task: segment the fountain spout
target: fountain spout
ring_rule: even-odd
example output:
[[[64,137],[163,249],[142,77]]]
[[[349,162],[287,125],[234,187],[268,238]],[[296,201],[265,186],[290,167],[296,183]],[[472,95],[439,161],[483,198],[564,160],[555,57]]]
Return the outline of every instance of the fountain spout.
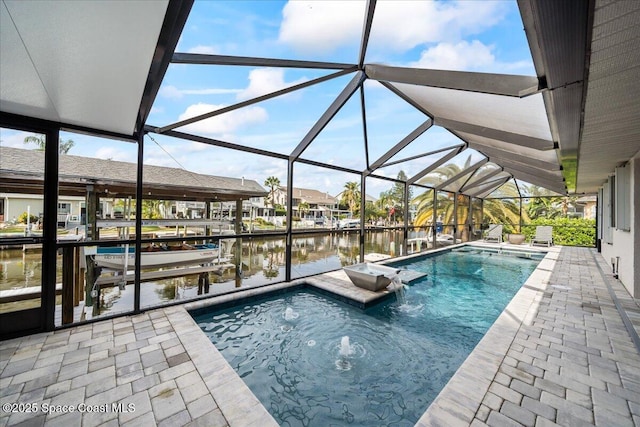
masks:
[[[407,304],[405,295],[404,290],[404,286],[399,276],[397,274],[393,277],[392,282],[394,286],[394,291],[396,296],[397,302],[401,305],[405,305]]]
[[[299,313],[294,312],[293,308],[289,307],[288,306],[285,310],[284,314],[283,316],[286,321],[291,321],[297,319],[299,315]]]
[[[349,340],[349,336],[343,336],[341,340],[340,352],[340,356],[344,357],[348,357],[351,353],[351,348]]]

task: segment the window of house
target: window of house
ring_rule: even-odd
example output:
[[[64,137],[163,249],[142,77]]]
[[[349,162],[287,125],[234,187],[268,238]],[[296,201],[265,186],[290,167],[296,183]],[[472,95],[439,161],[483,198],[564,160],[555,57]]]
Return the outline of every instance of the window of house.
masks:
[[[610,218],[610,226],[612,229],[616,227],[616,180],[615,175],[611,175],[609,179],[609,194],[610,202],[609,206],[610,210],[609,214]]]
[[[58,203],[58,213],[61,214],[67,214],[71,212],[71,204],[69,203]]]
[[[630,191],[631,183],[630,167],[628,164],[624,166],[616,168],[615,181],[615,205],[616,225],[618,230],[630,231],[631,208],[630,203],[631,189]]]

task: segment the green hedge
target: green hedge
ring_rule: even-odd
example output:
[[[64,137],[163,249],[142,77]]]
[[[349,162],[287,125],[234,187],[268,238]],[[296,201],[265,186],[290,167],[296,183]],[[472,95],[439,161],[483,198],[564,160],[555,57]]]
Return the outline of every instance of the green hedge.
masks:
[[[559,218],[555,219],[537,218],[522,227],[522,232],[526,237],[526,241],[529,241],[535,234],[536,225],[548,225],[553,226],[553,242],[558,245],[594,247],[596,235],[595,220],[590,219],[572,218]]]

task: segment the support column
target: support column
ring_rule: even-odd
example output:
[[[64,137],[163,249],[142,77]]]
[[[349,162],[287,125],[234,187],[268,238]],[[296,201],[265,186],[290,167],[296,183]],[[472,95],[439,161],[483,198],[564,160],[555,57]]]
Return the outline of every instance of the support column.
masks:
[[[404,182],[404,193],[403,197],[404,201],[404,211],[403,213],[404,217],[403,240],[402,247],[402,251],[401,255],[407,254],[408,227],[409,225],[409,184],[406,182]]]
[[[432,249],[435,249],[437,240],[436,238],[437,228],[437,192],[434,188],[433,193],[433,209],[432,230]]]
[[[212,202],[208,200],[209,201],[205,201],[205,217],[209,222],[212,218],[211,217],[211,208]],[[204,231],[205,236],[209,236],[211,232],[211,227],[205,224]],[[209,241],[205,241],[204,243],[210,243]]]
[[[236,247],[234,260],[235,268],[235,286],[239,288],[242,284],[242,243],[243,239],[240,237],[236,237]],[[236,207],[235,234],[239,236],[242,232],[242,200],[236,200]]]
[[[62,278],[62,325],[73,323],[74,317],[74,247],[65,246],[62,250],[63,255],[62,264],[63,275]]]
[[[456,192],[457,193],[453,193],[454,199],[454,206],[453,217],[454,221],[453,230],[453,234],[454,244],[457,243],[457,231],[458,225],[457,220],[458,200],[458,193]]]
[[[74,306],[78,306],[81,300],[81,296],[83,292],[82,280],[83,276],[80,266],[80,254],[81,252],[79,247],[74,247],[74,269],[73,267],[74,274]]]
[[[286,220],[285,255],[285,281],[291,281],[292,249],[292,216],[293,194],[293,177],[294,161],[289,158],[288,165],[287,187],[286,204]]]
[[[57,245],[57,213],[59,169],[59,129],[49,129],[46,133],[44,177],[43,216],[42,277],[41,304],[43,309],[42,324],[42,329],[49,332],[55,328],[56,281]]]
[[[95,299],[92,293],[93,288],[98,276],[97,270],[93,260],[90,256],[86,256],[85,303],[86,306],[93,306],[93,315],[97,315],[98,308],[97,305],[97,296]],[[88,185],[87,189],[85,205],[86,205],[86,216],[85,233],[86,239],[95,240],[96,217],[95,202],[96,196],[93,185]]]
[[[365,221],[366,199],[366,178],[364,174],[361,174],[361,184],[360,217],[360,227],[359,250],[359,262],[364,262],[364,255],[365,233]]]
[[[99,230],[97,227],[97,214],[99,207],[99,196],[95,189],[93,185],[88,185],[86,189],[87,190],[86,197],[86,232],[85,236],[91,240],[99,240]]]
[[[135,252],[134,257],[135,261],[134,280],[134,305],[133,309],[135,313],[139,313],[141,305],[141,274],[140,270],[141,262],[141,250],[142,228],[142,212],[143,190],[143,175],[144,153],[144,134],[140,133],[138,137],[137,178],[136,187],[136,207],[135,230]],[[129,214],[130,216],[130,207]]]

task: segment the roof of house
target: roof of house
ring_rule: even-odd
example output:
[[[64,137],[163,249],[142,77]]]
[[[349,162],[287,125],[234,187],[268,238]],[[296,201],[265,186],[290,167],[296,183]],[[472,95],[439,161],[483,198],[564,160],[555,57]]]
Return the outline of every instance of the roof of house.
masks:
[[[368,194],[365,194],[365,198],[367,202],[369,202],[374,203],[378,201],[378,198],[375,197]],[[344,191],[339,193],[334,197],[338,200],[341,200],[342,196],[342,195],[344,192]]]
[[[337,202],[335,198],[327,193],[312,189],[307,189],[303,188],[293,187],[293,197],[304,201],[311,204],[334,204]],[[287,187],[281,186],[280,189],[285,192],[287,191]]]
[[[150,165],[143,165],[143,183],[145,195],[155,195],[173,199],[204,200],[233,200],[267,195],[267,191],[253,180],[207,175],[188,171],[183,169]],[[59,159],[59,175],[60,187],[69,191],[73,188],[84,193],[87,185],[94,185],[98,191],[106,191],[111,194],[120,193],[135,194],[137,168],[135,163],[85,157],[73,155],[61,155]],[[20,183],[25,184],[25,179],[35,183],[43,178],[44,152],[40,150],[32,150],[7,147],[0,147],[0,175],[9,187],[20,188]]]

